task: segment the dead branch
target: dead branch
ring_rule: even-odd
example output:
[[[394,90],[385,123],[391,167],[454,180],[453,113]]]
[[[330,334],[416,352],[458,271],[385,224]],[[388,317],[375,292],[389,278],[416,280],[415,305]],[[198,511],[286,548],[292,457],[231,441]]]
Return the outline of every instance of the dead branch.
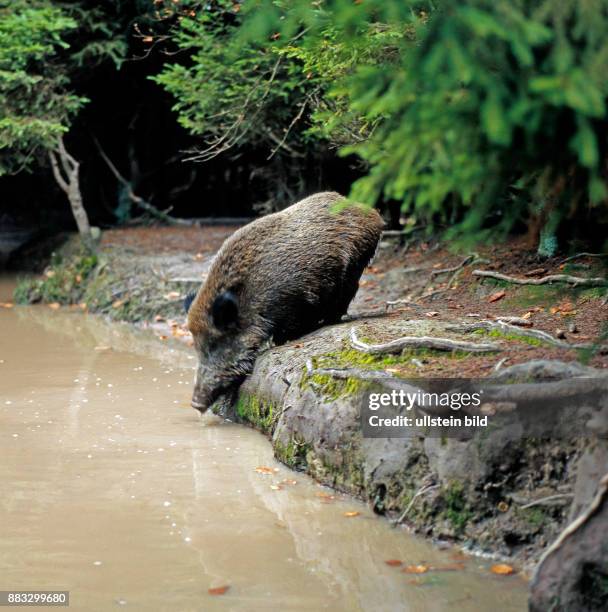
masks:
[[[424,336],[419,337],[409,336],[402,337],[383,344],[368,344],[361,341],[357,338],[355,329],[353,328],[350,333],[351,344],[355,349],[368,354],[394,354],[399,353],[405,349],[410,348],[419,349],[423,348],[444,351],[452,351],[456,350],[476,353],[493,352],[502,350],[500,346],[494,343],[473,343],[471,342]]]
[[[519,285],[539,285],[548,284],[556,282],[561,282],[576,286],[604,286],[608,285],[608,279],[599,277],[591,278],[576,277],[562,274],[550,275],[536,279],[532,278],[521,278],[513,277],[492,271],[486,270],[475,270],[471,273],[476,276],[492,278]]]
[[[194,223],[188,220],[174,218],[165,212],[162,211],[146,201],[141,197],[134,193],[131,182],[126,179],[118,170],[114,164],[107,155],[97,139],[94,136],[93,139],[101,156],[116,179],[126,188],[128,196],[135,205],[157,218],[169,224],[174,225],[192,226]]]
[[[559,348],[572,349],[589,349],[602,348],[592,344],[572,344],[568,342],[557,339],[550,334],[540,330],[526,329],[512,325],[501,320],[495,321],[482,321],[452,325],[447,328],[451,331],[465,333],[469,333],[480,330],[489,331],[497,331],[532,338],[550,344]]]

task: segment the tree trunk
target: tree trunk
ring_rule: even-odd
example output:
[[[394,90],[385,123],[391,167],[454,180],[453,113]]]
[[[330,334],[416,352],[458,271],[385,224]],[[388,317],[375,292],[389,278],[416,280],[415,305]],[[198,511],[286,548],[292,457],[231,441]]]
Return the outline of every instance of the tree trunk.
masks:
[[[57,149],[49,151],[49,156],[54,177],[56,181],[67,196],[82,240],[90,247],[92,241],[91,230],[87,214],[83,204],[79,181],[79,163],[67,152],[62,138],[59,138]]]

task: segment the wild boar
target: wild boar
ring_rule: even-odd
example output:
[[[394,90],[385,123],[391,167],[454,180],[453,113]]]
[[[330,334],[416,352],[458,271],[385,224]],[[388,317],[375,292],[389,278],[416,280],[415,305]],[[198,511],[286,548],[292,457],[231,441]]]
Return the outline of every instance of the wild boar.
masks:
[[[279,345],[325,325],[340,322],[356,292],[361,274],[374,255],[383,227],[382,217],[374,210],[350,202],[342,208],[343,196],[332,192],[323,192],[310,196],[279,212],[260,218],[240,229],[227,239],[213,261],[207,278],[188,308],[188,325],[199,360],[192,400],[192,407],[204,412],[220,398],[223,405],[232,401],[241,383],[252,370],[258,353],[269,340]]]

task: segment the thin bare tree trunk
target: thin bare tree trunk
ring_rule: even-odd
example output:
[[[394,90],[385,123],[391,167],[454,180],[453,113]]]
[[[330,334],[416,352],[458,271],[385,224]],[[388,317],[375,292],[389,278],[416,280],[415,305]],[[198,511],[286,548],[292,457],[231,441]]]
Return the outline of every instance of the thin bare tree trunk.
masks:
[[[82,195],[79,182],[79,163],[67,152],[62,138],[59,138],[57,149],[49,151],[49,156],[54,177],[56,181],[67,196],[80,234],[85,243],[89,244],[92,240],[91,235],[91,230],[87,214],[83,204]]]

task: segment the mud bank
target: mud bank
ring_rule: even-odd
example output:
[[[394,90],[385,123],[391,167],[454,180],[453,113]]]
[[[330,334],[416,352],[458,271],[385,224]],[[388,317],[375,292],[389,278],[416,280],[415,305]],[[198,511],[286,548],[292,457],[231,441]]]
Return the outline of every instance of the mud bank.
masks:
[[[562,440],[527,437],[507,426],[477,433],[467,440],[428,436],[423,429],[409,438],[364,438],[360,420],[362,393],[369,382],[366,375],[382,374],[383,359],[367,360],[362,369],[352,370],[357,355],[348,344],[350,328],[381,330],[396,337],[428,330],[440,331],[444,325],[425,321],[375,321],[373,325],[358,322],[326,328],[289,345],[269,350],[261,356],[251,377],[244,383],[236,410],[236,417],[269,434],[277,457],[292,468],[305,470],[322,483],[365,499],[375,511],[396,519],[433,538],[464,541],[477,549],[533,562],[547,544],[555,539],[565,524],[586,505],[597,481],[582,468],[595,449],[606,449],[605,440],[589,431],[586,435]],[[507,381],[520,382],[542,386],[544,381],[563,377],[598,376],[605,380],[604,373],[573,364],[559,367],[556,374],[554,362],[539,361],[536,370],[525,369],[518,379],[517,366],[500,375]],[[407,364],[412,356],[403,355],[389,362]],[[358,374],[343,377],[350,369]],[[318,372],[333,372],[338,378]]]

